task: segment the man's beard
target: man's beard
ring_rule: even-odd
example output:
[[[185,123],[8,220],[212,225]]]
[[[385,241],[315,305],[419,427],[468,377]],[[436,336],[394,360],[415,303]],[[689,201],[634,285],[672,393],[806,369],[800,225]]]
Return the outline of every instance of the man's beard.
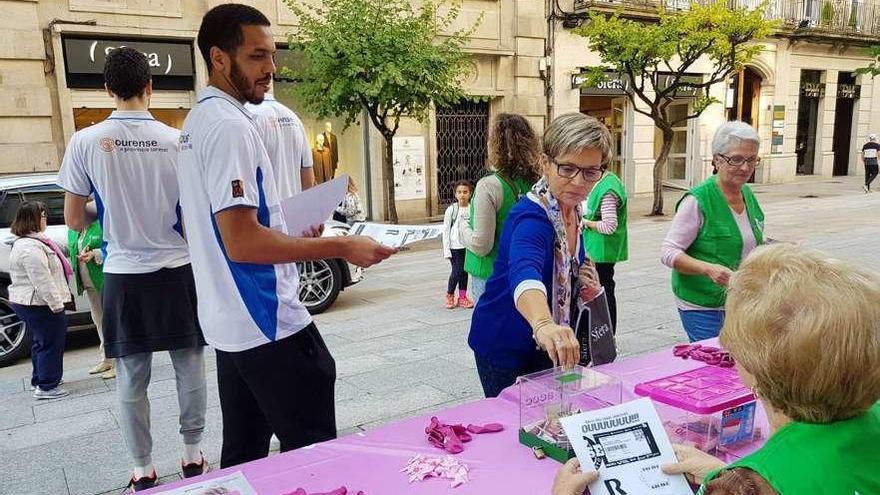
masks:
[[[264,101],[264,96],[257,96],[256,91],[256,84],[250,84],[246,77],[234,60],[231,67],[230,80],[231,83],[238,93],[240,98],[242,98],[249,103],[256,105],[260,104]]]

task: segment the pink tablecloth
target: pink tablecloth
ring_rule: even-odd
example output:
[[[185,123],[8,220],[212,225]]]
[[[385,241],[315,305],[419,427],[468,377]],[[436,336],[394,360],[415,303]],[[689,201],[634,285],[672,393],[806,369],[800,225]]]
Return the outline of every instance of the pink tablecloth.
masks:
[[[431,414],[389,424],[379,428],[216,472],[172,485],[164,485],[149,493],[156,493],[197,481],[229,474],[241,470],[259,495],[277,495],[289,493],[302,486],[308,492],[327,492],[344,485],[350,490],[362,490],[368,495],[390,495],[405,494],[420,495],[453,493],[462,495],[500,493],[511,495],[548,494],[559,463],[549,459],[538,461],[529,449],[518,444],[517,432],[519,421],[515,386],[496,399],[486,399],[442,410]],[[425,439],[424,428],[434,414],[447,423],[503,423],[506,429],[502,433],[477,435],[457,457],[470,466],[471,481],[453,490],[448,480],[434,479],[409,484],[405,475],[400,471],[409,459],[417,454],[440,455],[445,453],[433,447]],[[636,383],[700,367],[702,363],[676,358],[667,350],[621,361],[598,368],[602,372],[619,377],[625,386],[625,399],[634,397],[631,390]],[[757,421],[765,421],[761,413]]]

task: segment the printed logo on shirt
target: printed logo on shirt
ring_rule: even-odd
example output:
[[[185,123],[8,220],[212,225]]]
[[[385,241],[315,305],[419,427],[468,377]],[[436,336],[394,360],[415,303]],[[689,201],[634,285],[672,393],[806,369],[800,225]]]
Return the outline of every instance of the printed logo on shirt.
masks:
[[[155,140],[132,140],[116,139],[108,137],[104,137],[99,140],[99,146],[101,150],[108,153],[117,150],[121,152],[156,152],[167,153],[169,149],[160,145],[159,141]]]
[[[113,138],[105,137],[100,139],[99,143],[101,150],[108,153],[113,151],[115,147]]]
[[[181,133],[179,139],[180,151],[192,149],[191,137],[191,133]]]
[[[244,197],[244,188],[242,180],[233,180],[231,184],[232,184],[232,198],[239,198]]]
[[[296,125],[296,120],[290,117],[281,117],[276,119],[275,119],[278,126],[282,127],[295,127]]]

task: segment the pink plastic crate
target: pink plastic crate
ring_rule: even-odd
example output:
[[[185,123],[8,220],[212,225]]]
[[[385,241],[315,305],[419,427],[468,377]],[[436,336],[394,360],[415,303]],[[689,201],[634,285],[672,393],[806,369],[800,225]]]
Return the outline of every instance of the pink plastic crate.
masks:
[[[735,369],[712,366],[705,366],[694,370],[638,384],[634,389],[638,395],[650,397],[652,400],[698,414],[712,414],[756,400],[755,395],[740,381]]]
[[[670,439],[674,442],[693,446],[706,452],[724,457],[732,448],[751,442],[762,435],[754,426],[756,407],[755,395],[742,384],[734,369],[711,366],[705,366],[697,369],[638,384],[634,389],[638,395],[650,397],[656,404]]]

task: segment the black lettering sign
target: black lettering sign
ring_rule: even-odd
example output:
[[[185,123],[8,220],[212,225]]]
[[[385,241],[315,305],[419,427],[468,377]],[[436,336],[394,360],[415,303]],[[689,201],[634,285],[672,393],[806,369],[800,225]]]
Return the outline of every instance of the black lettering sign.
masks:
[[[808,98],[820,98],[825,96],[825,83],[809,82],[801,82],[801,94]]]
[[[587,73],[572,74],[572,89],[580,89],[581,95],[626,95],[630,90],[630,81],[628,76],[611,71],[605,71],[605,80],[601,81],[594,85],[585,85],[588,75]]]
[[[190,77],[194,76],[193,53],[192,44],[188,42],[157,41],[106,39],[64,38],[63,42],[66,71],[71,74],[103,74],[104,65],[106,57],[113,49],[125,46],[139,50],[145,55],[153,76],[186,76]]]

